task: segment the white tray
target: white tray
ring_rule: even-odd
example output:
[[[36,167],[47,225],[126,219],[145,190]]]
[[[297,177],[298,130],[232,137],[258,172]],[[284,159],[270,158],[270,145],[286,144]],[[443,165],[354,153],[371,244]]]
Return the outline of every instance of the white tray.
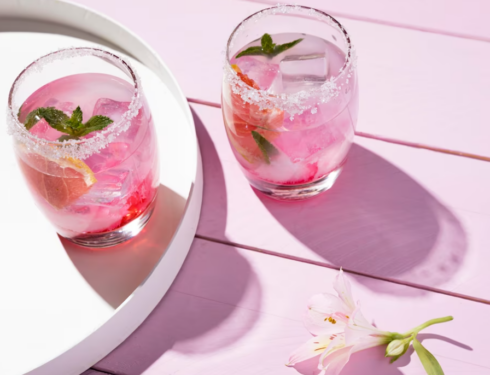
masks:
[[[0,192],[1,196],[0,237],[0,374],[71,375],[79,374],[105,356],[126,338],[148,315],[167,291],[185,259],[197,227],[202,197],[202,176],[201,161],[192,116],[185,98],[172,75],[158,56],[140,39],[117,23],[77,5],[57,0],[32,0],[26,1],[0,0],[0,118],[4,119],[8,92],[12,82],[21,69],[38,57],[62,47],[96,45],[114,48],[119,53],[126,51],[142,79],[145,94],[149,102],[157,129],[161,164],[161,182],[157,208],[145,231],[132,241],[112,249],[95,251],[79,248],[60,238],[34,204],[14,159],[11,139],[6,134],[6,125],[0,133]]]

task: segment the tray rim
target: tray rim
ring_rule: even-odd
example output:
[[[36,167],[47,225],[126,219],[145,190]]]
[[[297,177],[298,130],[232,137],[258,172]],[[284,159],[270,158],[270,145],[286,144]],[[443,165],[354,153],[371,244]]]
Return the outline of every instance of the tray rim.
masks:
[[[90,34],[108,42],[127,52],[151,70],[163,81],[182,109],[188,123],[192,129],[191,135],[196,155],[192,173],[194,177],[187,196],[183,216],[165,252],[152,271],[137,289],[115,310],[113,315],[97,329],[78,343],[53,359],[26,373],[30,375],[78,375],[99,361],[125,340],[147,317],[166,293],[180,269],[189,251],[197,229],[201,209],[203,190],[203,177],[202,162],[193,117],[186,99],[174,76],[160,57],[147,43],[124,26],[111,18],[82,5],[66,0],[30,0],[26,2],[15,0],[1,0],[0,5],[0,19],[17,19],[39,21],[56,24]],[[71,23],[64,22],[68,18]]]

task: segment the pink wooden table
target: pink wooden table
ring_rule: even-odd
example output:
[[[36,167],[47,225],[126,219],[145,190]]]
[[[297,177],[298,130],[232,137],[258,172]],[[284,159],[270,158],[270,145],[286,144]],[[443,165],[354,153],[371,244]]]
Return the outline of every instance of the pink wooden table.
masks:
[[[296,374],[296,370],[284,367],[290,352],[310,337],[300,321],[307,299],[315,293],[332,291],[331,283],[340,265],[348,272],[357,297],[363,301],[363,312],[381,328],[403,331],[433,317],[453,315],[456,321],[433,327],[423,337],[425,346],[438,358],[446,374],[490,374],[490,346],[488,320],[490,316],[490,158],[488,114],[490,95],[490,3],[486,0],[414,0],[406,3],[389,0],[310,0],[298,1],[331,13],[347,26],[358,49],[361,103],[357,137],[346,168],[332,190],[314,200],[287,205],[264,198],[251,189],[239,169],[226,140],[219,104],[221,71],[225,42],[234,27],[247,15],[278,2],[270,0],[186,0],[180,1],[76,0],[117,20],[144,38],[159,53],[177,77],[192,105],[204,164],[205,189],[202,216],[191,252],[172,288],[142,326],[121,345],[84,375],[117,374],[129,375],[206,374]],[[354,355],[342,375],[371,375],[426,374],[413,351],[391,366],[379,348]],[[458,155],[438,152],[441,148],[453,153]],[[411,147],[423,144],[425,149]]]

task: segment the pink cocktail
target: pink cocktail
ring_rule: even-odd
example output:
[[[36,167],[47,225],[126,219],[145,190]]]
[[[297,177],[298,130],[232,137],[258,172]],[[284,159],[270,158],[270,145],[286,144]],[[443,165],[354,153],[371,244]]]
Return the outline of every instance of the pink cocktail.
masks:
[[[155,131],[150,111],[141,90],[141,84],[135,72],[125,61],[107,52],[88,48],[60,51],[59,63],[88,57],[99,61],[91,62],[96,66],[109,62],[128,76],[129,80],[119,73],[115,75],[104,73],[87,72],[62,76],[39,87],[25,99],[21,98],[21,105],[14,118],[9,119],[11,131],[15,139],[15,149],[19,164],[36,202],[61,235],[79,244],[94,247],[110,246],[124,241],[134,236],[144,227],[152,212],[159,182],[158,154]],[[25,71],[18,77],[27,76],[13,84],[11,99],[21,91],[17,86],[32,78]],[[51,63],[48,55],[33,64]]]
[[[303,199],[317,194],[331,187],[340,173],[353,140],[358,110],[358,88],[352,48],[349,37],[338,22],[324,13],[302,6],[279,6],[258,12],[241,23],[231,36],[228,45],[222,96],[223,116],[228,137],[233,151],[251,185],[274,198],[290,200]]]

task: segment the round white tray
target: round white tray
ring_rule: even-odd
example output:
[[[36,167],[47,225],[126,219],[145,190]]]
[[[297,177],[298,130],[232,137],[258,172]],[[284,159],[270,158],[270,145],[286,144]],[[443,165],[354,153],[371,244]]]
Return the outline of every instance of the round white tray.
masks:
[[[0,73],[0,118],[4,119],[8,92],[14,79],[23,68],[39,56],[63,47],[97,45],[114,49],[121,55],[124,50],[140,74],[157,129],[161,164],[161,183],[156,211],[144,231],[136,239],[117,247],[104,250],[91,250],[78,247],[60,238],[36,206],[28,191],[15,161],[10,137],[6,135],[6,125],[0,133],[0,193],[1,199],[0,236],[0,374],[78,375],[106,355],[125,339],[148,315],[168,289],[185,259],[197,227],[202,197],[202,174],[201,161],[192,116],[185,98],[172,75],[157,55],[144,42],[120,25],[100,15],[77,5],[57,0],[32,0],[28,1],[0,0],[0,50],[2,54]]]

